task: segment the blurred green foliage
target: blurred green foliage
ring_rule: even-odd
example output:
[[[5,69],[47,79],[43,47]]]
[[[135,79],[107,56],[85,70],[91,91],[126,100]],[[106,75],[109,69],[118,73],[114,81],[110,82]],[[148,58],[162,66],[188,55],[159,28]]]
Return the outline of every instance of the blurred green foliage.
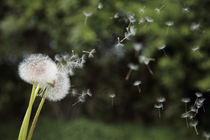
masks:
[[[71,80],[74,87],[80,90],[90,88],[94,95],[85,103],[72,108],[71,106],[76,100],[69,95],[66,99],[58,103],[53,103],[47,102],[42,113],[54,115],[58,118],[62,118],[69,119],[78,117],[82,114],[89,118],[111,122],[115,121],[133,121],[140,120],[145,123],[151,124],[155,122],[159,122],[157,115],[153,107],[156,102],[156,98],[160,96],[165,96],[167,100],[163,113],[164,119],[160,121],[171,125],[172,120],[174,127],[183,126],[184,121],[180,119],[180,115],[184,112],[184,105],[179,101],[184,97],[188,97],[195,98],[194,94],[197,90],[203,92],[206,99],[205,106],[209,106],[210,72],[209,46],[210,28],[209,30],[210,19],[208,17],[210,1],[206,0],[187,0],[183,1],[179,0],[128,0],[101,1],[97,0],[49,0],[45,1],[39,0],[33,0],[29,1],[25,0],[1,0],[0,9],[0,73],[1,77],[0,82],[0,118],[18,118],[20,124],[24,114],[29,96],[31,86],[23,82],[19,77],[17,71],[18,64],[24,55],[32,53],[45,53],[52,57],[56,54],[71,53],[72,49],[81,54],[83,50],[90,50],[95,48],[97,52],[93,59],[88,60],[84,69],[76,71],[76,76],[72,77]],[[128,70],[127,64],[131,62],[138,64],[138,59],[133,49],[133,43],[143,43],[143,50],[138,54],[150,57],[155,58],[156,62],[151,62],[150,67],[154,72],[154,76],[150,75],[144,64],[139,64],[140,69],[136,72],[132,73],[129,81],[125,81],[125,77]],[[117,41],[117,37],[123,38],[129,23],[128,18],[129,14],[134,14],[137,21],[134,25],[137,30],[136,35],[129,40],[124,41],[125,46],[120,51],[115,48]],[[200,128],[208,131],[210,122],[208,118],[210,111],[208,110],[204,113],[199,113],[198,117]],[[138,24],[139,19],[148,16],[154,19],[154,23],[142,24]],[[135,80],[142,80],[142,94],[139,94],[137,88],[132,85]],[[84,23],[85,17],[83,13],[84,11],[93,13],[88,19],[86,26]],[[193,23],[200,23],[200,29],[193,31],[190,28]],[[109,96],[112,92],[117,94],[113,107]],[[165,50],[168,56],[167,58],[157,47],[166,44]],[[168,29],[165,23],[167,21],[174,21],[174,25]],[[159,15],[153,9],[162,7]],[[185,7],[189,7],[189,12],[182,12]],[[196,46],[200,46],[199,51],[192,51]],[[97,8],[100,1],[103,5],[102,9]],[[144,13],[139,12],[139,8],[144,8]],[[120,18],[113,18],[117,12]],[[125,133],[115,129],[116,133]],[[117,139],[114,135],[112,139]]]
[[[73,121],[64,121],[60,120],[60,121],[47,117],[46,117],[38,122],[38,125],[33,138],[35,140],[47,140],[45,139],[54,140],[96,140],[133,140],[175,140],[180,139],[184,140],[185,139],[197,140],[201,139],[197,136],[183,135],[181,131],[172,129],[164,125],[160,126],[145,126],[140,123],[134,125],[129,123],[117,124],[106,124],[104,123],[80,118]],[[12,140],[16,139],[17,135],[18,134],[12,135],[5,131],[17,132],[18,128],[13,121],[8,124],[4,124],[0,126],[0,138],[7,138],[7,140]],[[173,132],[176,131],[176,133]]]

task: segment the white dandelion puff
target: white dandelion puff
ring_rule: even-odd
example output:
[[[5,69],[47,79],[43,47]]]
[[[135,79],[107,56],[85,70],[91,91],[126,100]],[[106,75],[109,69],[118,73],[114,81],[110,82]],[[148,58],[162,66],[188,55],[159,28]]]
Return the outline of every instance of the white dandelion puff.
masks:
[[[57,77],[54,81],[52,85],[50,85],[49,89],[48,87],[44,96],[47,97],[45,98],[51,101],[59,101],[66,97],[66,96],[69,92],[70,86],[70,80],[67,73],[62,71],[58,71],[57,76]]]
[[[41,54],[32,54],[25,58],[20,64],[18,69],[20,77],[25,81],[31,84],[32,84],[35,82],[36,82],[41,85],[44,85],[48,83],[52,83],[56,78],[57,70],[58,72],[57,67],[55,63],[52,59],[45,55]]]

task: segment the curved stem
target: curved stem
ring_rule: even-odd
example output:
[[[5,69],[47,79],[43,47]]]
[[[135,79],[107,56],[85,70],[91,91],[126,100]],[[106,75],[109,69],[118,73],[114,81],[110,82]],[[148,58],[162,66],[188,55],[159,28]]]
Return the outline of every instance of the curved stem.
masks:
[[[18,138],[18,140],[25,140],[26,138],[28,127],[31,114],[33,104],[37,94],[39,90],[39,84],[38,87],[36,83],[34,83],[33,86],[31,94],[29,103],[26,113],[24,117],[24,119],[22,123]]]
[[[28,135],[27,140],[31,140],[33,133],[37,123],[38,119],[40,113],[42,108],[45,101],[45,97],[42,97],[42,99],[40,103],[34,118],[32,124]]]

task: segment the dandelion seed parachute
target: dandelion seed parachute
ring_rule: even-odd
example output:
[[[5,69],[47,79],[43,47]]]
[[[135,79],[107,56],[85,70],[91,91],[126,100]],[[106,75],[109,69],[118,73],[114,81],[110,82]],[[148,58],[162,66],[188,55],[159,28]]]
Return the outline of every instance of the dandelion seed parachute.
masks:
[[[46,98],[47,99],[51,101],[59,101],[66,97],[66,96],[69,92],[70,86],[70,80],[67,73],[63,71],[58,71],[57,76],[57,77],[54,82],[53,85],[50,86],[47,90],[45,94]]]
[[[55,63],[52,59],[45,55],[41,54],[32,54],[28,56],[20,63],[20,64],[18,69],[20,77],[25,81],[31,84],[35,83],[33,82],[37,82],[41,85],[43,85],[47,83],[51,83],[52,81],[56,79],[57,67]]]

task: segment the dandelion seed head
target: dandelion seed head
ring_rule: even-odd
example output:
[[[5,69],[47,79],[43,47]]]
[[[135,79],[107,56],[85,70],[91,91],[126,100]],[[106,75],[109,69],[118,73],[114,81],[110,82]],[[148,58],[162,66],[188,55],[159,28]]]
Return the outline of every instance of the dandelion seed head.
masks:
[[[20,64],[18,69],[20,77],[25,81],[31,84],[35,83],[33,82],[37,82],[41,85],[45,85],[44,84],[50,83],[54,80],[56,79],[57,69],[57,67],[54,61],[52,61],[52,59],[45,55],[41,54],[32,54],[28,56],[20,63]]]
[[[57,73],[57,77],[54,82],[52,87],[51,85],[47,90],[45,94],[46,98],[47,99],[51,101],[59,101],[66,97],[66,96],[69,92],[70,86],[70,80],[67,73],[62,71],[58,71]]]

